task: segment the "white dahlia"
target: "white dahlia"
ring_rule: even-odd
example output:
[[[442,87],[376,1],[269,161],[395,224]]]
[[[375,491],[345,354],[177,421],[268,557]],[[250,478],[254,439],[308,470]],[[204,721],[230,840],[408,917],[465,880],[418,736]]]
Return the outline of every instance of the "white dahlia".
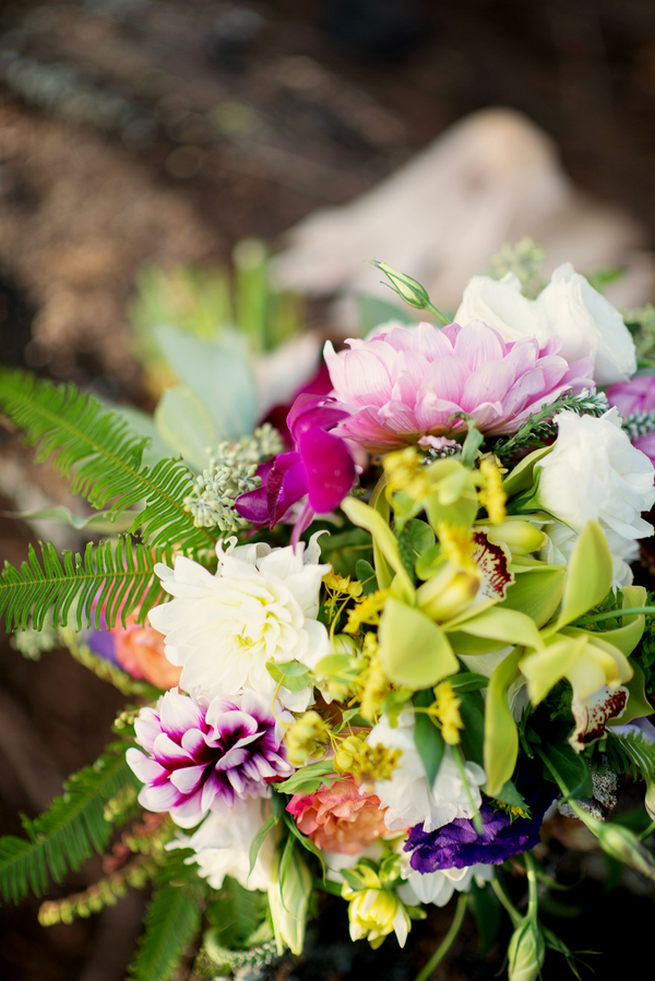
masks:
[[[175,599],[153,609],[149,614],[152,625],[166,636],[165,654],[172,664],[183,667],[179,685],[203,705],[216,696],[226,697],[248,688],[273,701],[276,695],[284,707],[302,712],[312,700],[312,687],[308,686],[295,693],[277,685],[266,668],[267,662],[281,663],[297,661],[311,669],[330,650],[327,630],[317,619],[321,579],[331,566],[319,563],[318,535],[314,535],[307,546],[302,543],[295,547],[273,548],[263,543],[235,546],[233,539],[217,546],[219,565],[215,575],[188,557],[177,556],[173,570],[160,563],[154,568],[164,587]]]

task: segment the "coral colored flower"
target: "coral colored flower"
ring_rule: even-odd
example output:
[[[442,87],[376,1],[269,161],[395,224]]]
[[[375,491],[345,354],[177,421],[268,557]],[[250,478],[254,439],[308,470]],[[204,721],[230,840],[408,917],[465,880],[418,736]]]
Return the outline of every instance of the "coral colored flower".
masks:
[[[137,624],[135,615],[127,618],[125,628],[119,622],[111,631],[115,644],[115,654],[117,663],[135,679],[143,679],[162,689],[167,689],[177,686],[182,668],[173,665],[166,659],[164,651],[165,636],[151,626]]]
[[[655,375],[637,375],[628,381],[614,385],[609,386],[606,392],[610,405],[617,407],[622,416],[626,418],[634,414],[655,414]],[[633,445],[647,455],[655,465],[655,432],[649,432],[632,440]]]
[[[308,501],[298,534],[308,526],[313,514],[325,514],[338,506],[353,485],[356,474],[355,464],[351,451],[342,439],[328,431],[348,415],[343,410],[330,405],[322,405],[323,397],[304,392],[296,398],[286,418],[294,450],[279,455],[259,468],[258,473],[262,480],[261,486],[240,496],[234,505],[241,516],[256,524],[265,524],[272,527],[283,518],[291,506],[306,496]]]
[[[423,322],[416,329],[394,328],[365,340],[353,339],[347,341],[351,349],[337,354],[328,341],[324,353],[334,387],[335,404],[350,413],[332,431],[373,452],[380,452],[430,436],[451,435],[466,429],[466,422],[455,415],[468,414],[484,434],[515,433],[529,415],[564,393],[591,387],[589,358],[570,363],[556,353],[561,345],[558,339],[551,339],[542,347],[534,337],[505,342],[499,332],[479,320],[460,326],[457,322],[440,329]]]
[[[380,837],[389,834],[384,822],[384,813],[380,806],[380,800],[376,795],[360,793],[352,778],[346,777],[307,796],[294,795],[286,809],[295,817],[298,828],[312,839],[320,849],[345,854],[356,854]]]
[[[139,801],[146,809],[157,812],[168,811],[175,822],[182,827],[193,827],[218,804],[232,806],[237,799],[266,796],[270,779],[289,776],[293,772],[281,741],[281,728],[264,701],[253,692],[247,692],[231,700],[215,699],[205,709],[190,697],[173,690],[167,692],[159,699],[155,708],[146,707],[141,710],[135,724],[137,742],[146,752],[131,747],[126,754],[128,765],[145,785],[139,795]]]

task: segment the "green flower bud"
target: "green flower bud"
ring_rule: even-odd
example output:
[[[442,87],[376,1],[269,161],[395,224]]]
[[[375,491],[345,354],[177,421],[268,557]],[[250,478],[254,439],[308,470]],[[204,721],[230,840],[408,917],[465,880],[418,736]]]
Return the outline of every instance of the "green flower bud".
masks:
[[[655,862],[649,852],[643,845],[635,834],[625,827],[610,823],[604,823],[595,819],[588,815],[585,822],[590,829],[597,837],[602,848],[609,856],[634,869],[652,881],[655,881]]]
[[[545,958],[545,941],[541,930],[534,916],[527,916],[517,926],[510,941],[508,949],[508,981],[535,981],[539,974]]]
[[[428,293],[420,283],[411,277],[395,269],[386,263],[379,260],[370,260],[387,277],[393,290],[409,305],[417,309],[425,309],[429,307],[430,301]]]

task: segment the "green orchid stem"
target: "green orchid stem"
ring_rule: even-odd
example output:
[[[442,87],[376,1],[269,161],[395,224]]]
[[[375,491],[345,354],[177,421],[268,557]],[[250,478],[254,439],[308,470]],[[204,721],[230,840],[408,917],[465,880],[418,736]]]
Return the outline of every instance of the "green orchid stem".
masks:
[[[655,614],[655,606],[641,606],[639,607],[632,607],[606,611],[596,614],[580,617],[575,623],[584,626],[593,623],[605,620],[619,618],[624,616],[646,614],[646,613]]]
[[[449,928],[441,943],[433,955],[416,977],[414,981],[427,981],[441,962],[448,952],[456,938],[461,928],[465,915],[468,898],[467,894],[459,893],[454,916]]]
[[[527,915],[536,919],[538,902],[538,885],[535,860],[529,852],[525,852],[523,855],[528,882],[529,891],[528,910]]]
[[[443,326],[450,324],[451,322],[432,302],[428,300],[424,308],[429,311],[434,317],[440,321]]]

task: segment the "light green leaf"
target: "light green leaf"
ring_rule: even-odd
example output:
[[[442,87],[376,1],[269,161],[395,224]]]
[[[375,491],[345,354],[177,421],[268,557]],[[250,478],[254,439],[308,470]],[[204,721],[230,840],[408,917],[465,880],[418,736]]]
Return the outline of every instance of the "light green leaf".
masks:
[[[394,320],[406,325],[415,325],[417,320],[403,308],[397,305],[370,295],[360,295],[357,300],[357,318],[361,335],[365,336],[377,327]]]
[[[300,691],[312,684],[313,678],[311,671],[303,664],[297,661],[293,661],[280,663],[270,661],[265,664],[268,673],[272,676],[273,680],[289,690],[295,692]]]
[[[539,649],[543,646],[543,641],[535,624],[531,618],[522,612],[496,605],[491,607],[476,615],[458,617],[455,623],[457,631],[477,637],[497,641],[514,646],[517,645]],[[446,624],[444,629],[449,630],[450,625]]]
[[[444,740],[438,728],[430,717],[425,712],[417,712],[415,716],[414,735],[414,741],[425,770],[428,786],[432,787],[437,776],[445,750]],[[433,702],[434,698],[432,691],[424,691],[417,694],[415,701],[418,706],[427,707]]]
[[[242,340],[236,332],[225,332],[219,340],[210,342],[183,332],[169,325],[161,325],[155,329],[154,334],[157,343],[170,368],[177,378],[196,395],[209,411],[216,425],[226,439],[236,439],[252,431],[256,423],[257,399],[254,375]]]
[[[97,532],[99,534],[116,534],[125,532],[133,525],[138,512],[133,510],[129,510],[113,517],[110,513],[98,513],[87,516],[75,515],[66,507],[61,504],[32,511],[16,512],[5,512],[8,517],[19,519],[29,522],[34,521],[53,521],[81,531]]]
[[[337,776],[333,770],[333,761],[321,760],[303,767],[295,772],[292,776],[281,782],[275,784],[275,789],[289,795],[298,794],[307,794],[312,792],[322,785],[329,782]]]
[[[503,489],[509,498],[532,487],[534,477],[533,473],[536,463],[551,451],[552,446],[545,446],[535,450],[527,456],[522,459],[512,470],[503,481]]]
[[[445,677],[458,671],[459,664],[443,631],[431,620],[421,612],[391,597],[386,603],[379,627],[379,656],[386,675],[393,683],[416,690],[424,689],[436,684]]]
[[[509,586],[506,597],[500,608],[517,610],[529,617],[539,628],[549,621],[556,611],[561,601],[566,573],[565,566],[542,566],[518,573],[513,584]]]
[[[249,867],[248,876],[252,873],[260,850],[266,838],[280,818],[272,813],[261,827],[253,839],[249,851]]]
[[[488,686],[485,709],[484,750],[484,767],[487,778],[486,792],[493,797],[500,793],[504,785],[511,777],[515,767],[518,754],[518,734],[516,725],[509,707],[508,694],[509,687],[520,675],[518,664],[524,651],[516,647],[497,667],[492,674]]]
[[[556,624],[550,629],[554,632],[586,613],[605,599],[612,586],[612,559],[607,542],[599,524],[594,521],[588,521],[579,538],[569,562],[561,608]]]
[[[413,602],[415,595],[414,586],[402,562],[399,551],[398,542],[389,526],[380,513],[369,505],[353,497],[348,497],[341,503],[341,509],[354,524],[367,530],[374,541],[375,548],[379,550],[384,560],[396,574],[396,581],[400,595]],[[376,556],[376,575],[381,588],[386,588],[389,584],[389,578],[381,568]]]
[[[588,637],[583,634],[576,637],[566,636],[559,634],[544,649],[528,654],[521,660],[520,669],[527,681],[529,698],[534,706],[538,705],[546,696],[553,686],[565,676],[570,666],[584,649],[588,641]]]
[[[208,451],[216,447],[222,438],[222,434],[213,420],[209,411],[196,395],[184,386],[177,386],[164,392],[155,410],[154,417],[158,432],[166,443],[188,463],[200,471],[208,466],[209,458]]]

